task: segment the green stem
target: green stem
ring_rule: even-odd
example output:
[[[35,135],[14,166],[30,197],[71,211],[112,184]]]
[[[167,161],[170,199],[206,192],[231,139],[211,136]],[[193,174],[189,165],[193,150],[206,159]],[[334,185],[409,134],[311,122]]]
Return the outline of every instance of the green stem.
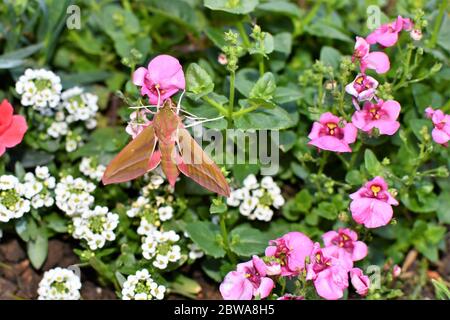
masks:
[[[234,106],[235,90],[235,73],[233,70],[230,74],[230,84],[229,103],[227,115],[228,123],[228,127],[230,127],[232,123]]]
[[[299,35],[303,34],[304,28],[304,26],[307,26],[316,15],[322,3],[322,0],[317,0],[317,1],[313,7],[311,8],[309,12],[306,16],[302,21],[298,27],[298,29],[294,36],[294,38]]]
[[[329,155],[329,153],[325,151],[322,156],[318,172],[319,175],[322,174],[326,163]]]
[[[253,111],[259,108],[259,106],[255,105],[252,106],[244,109],[238,110],[240,111],[233,112],[232,117],[235,118],[241,116],[245,114]]]
[[[448,0],[442,0],[442,1],[439,8],[439,12],[435,23],[433,32],[429,45],[430,48],[434,48],[437,42],[438,37],[440,29],[444,14],[448,4]]]
[[[227,116],[228,114],[228,110],[221,105],[221,104],[207,96],[203,96],[202,99],[209,104],[218,110],[223,116]]]
[[[244,26],[242,22],[243,21],[240,21],[236,23],[236,26],[241,37],[243,41],[244,46],[247,48],[249,48],[251,45],[249,38],[247,34]]]
[[[259,62],[259,70],[260,76],[263,76],[265,72],[264,57],[263,55],[260,55]]]
[[[234,265],[238,262],[237,261],[236,257],[230,249],[230,245],[228,239],[228,233],[226,225],[225,216],[223,212],[220,216],[220,222],[221,236],[222,234],[224,248],[228,257],[229,258],[231,263]]]

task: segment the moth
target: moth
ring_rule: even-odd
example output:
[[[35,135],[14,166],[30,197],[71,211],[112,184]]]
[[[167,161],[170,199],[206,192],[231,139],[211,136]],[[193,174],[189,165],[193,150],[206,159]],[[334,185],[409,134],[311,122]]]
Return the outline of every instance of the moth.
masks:
[[[171,99],[166,99],[162,106],[158,107],[153,119],[146,128],[121,151],[109,164],[102,178],[103,185],[125,182],[135,179],[155,169],[159,164],[170,184],[174,186],[180,172],[210,191],[229,198],[230,188],[223,174],[217,165],[210,158],[193,138],[183,124],[177,107],[173,103]]]

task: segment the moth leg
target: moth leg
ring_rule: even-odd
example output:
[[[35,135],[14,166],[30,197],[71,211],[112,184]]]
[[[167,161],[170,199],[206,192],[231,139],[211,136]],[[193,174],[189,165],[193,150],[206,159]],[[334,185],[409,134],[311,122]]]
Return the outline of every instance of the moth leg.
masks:
[[[181,101],[185,93],[185,90],[182,91],[184,92],[182,92],[178,101],[176,111],[176,113],[178,116],[181,108]]]

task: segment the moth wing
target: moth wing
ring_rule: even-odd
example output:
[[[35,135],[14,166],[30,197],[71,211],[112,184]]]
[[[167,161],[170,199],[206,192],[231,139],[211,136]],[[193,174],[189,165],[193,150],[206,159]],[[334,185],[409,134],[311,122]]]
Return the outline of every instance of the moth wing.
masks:
[[[160,152],[155,151],[157,140],[153,126],[148,126],[119,153],[109,164],[102,178],[102,181],[104,185],[129,181],[141,176],[153,169],[159,164],[161,157]]]
[[[183,128],[178,128],[178,143],[180,150],[180,159],[177,161],[179,170],[185,175],[193,180],[208,190],[215,192],[228,198],[230,194],[230,188],[224,176],[218,166],[209,157],[191,136],[187,130]]]

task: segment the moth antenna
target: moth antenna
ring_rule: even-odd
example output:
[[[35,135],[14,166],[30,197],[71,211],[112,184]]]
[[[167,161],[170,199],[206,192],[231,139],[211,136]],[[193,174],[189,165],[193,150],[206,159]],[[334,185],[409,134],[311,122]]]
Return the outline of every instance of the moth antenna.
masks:
[[[189,128],[203,123],[208,122],[219,120],[225,117],[223,116],[218,117],[210,119],[206,119],[201,121],[196,122],[198,123],[193,123],[189,125],[185,126],[185,128]]]
[[[157,89],[158,97],[157,106],[158,110],[160,108],[161,96],[160,91],[158,87],[159,86],[155,86],[156,91]]]
[[[185,90],[183,90],[178,101],[177,106],[176,113],[178,116],[181,108],[181,101],[185,93]]]
[[[198,116],[187,111],[183,109],[181,109],[179,110],[186,114],[190,116],[185,116],[186,118],[195,119],[208,119],[203,117],[198,117]]]

